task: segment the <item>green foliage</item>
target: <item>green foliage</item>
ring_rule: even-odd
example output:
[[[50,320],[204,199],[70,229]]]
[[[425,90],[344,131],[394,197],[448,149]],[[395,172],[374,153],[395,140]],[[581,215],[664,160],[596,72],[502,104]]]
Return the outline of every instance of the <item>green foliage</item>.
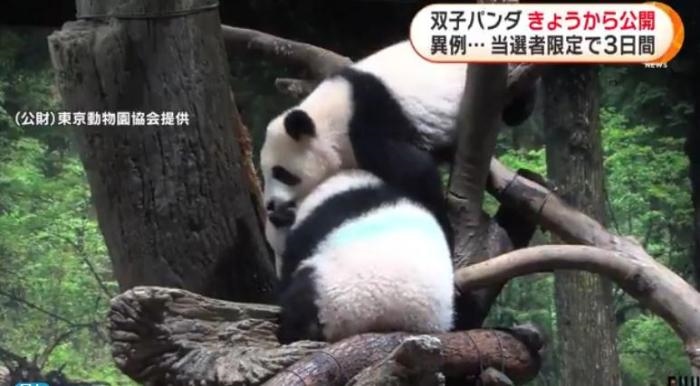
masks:
[[[692,97],[690,85],[692,73],[686,74],[682,72],[644,68],[643,66],[603,66],[600,72],[600,82],[603,88],[601,95],[601,106],[614,107],[634,125],[641,124],[658,127],[660,132],[679,137],[683,135],[693,115]]]
[[[603,125],[604,148],[608,195],[611,208],[610,225],[619,233],[633,236],[640,240],[652,256],[689,278],[691,271],[690,262],[688,258],[692,244],[692,208],[688,175],[688,161],[683,151],[683,140],[659,133],[654,127],[630,124],[627,118],[610,108],[601,111],[601,121]]]
[[[626,115],[611,107],[604,107],[601,112],[601,119],[607,194],[609,202],[610,227],[617,233],[632,236],[643,242],[651,255],[689,280],[691,276],[688,258],[692,244],[692,208],[689,183],[687,179],[688,161],[683,152],[683,140],[650,125],[632,124]],[[663,320],[643,312],[628,315],[628,319],[620,326],[619,341],[623,375],[625,385],[649,384],[652,380],[664,381],[669,374],[689,374],[688,363],[678,338]],[[553,281],[550,274],[516,279],[509,283],[499,297],[486,322],[491,325],[510,325],[531,321],[539,327],[553,340],[546,354],[541,372],[531,385],[557,385],[558,364],[556,360],[556,320],[553,301]],[[514,171],[523,167],[546,176],[546,161],[543,147],[532,150],[520,149],[514,150],[502,145],[503,150],[497,157]],[[618,303],[627,304],[635,301],[627,296],[618,296]],[[490,213],[495,213],[498,204],[491,202],[486,204]],[[627,105],[621,107],[629,114],[639,106]],[[645,97],[654,99],[658,94],[650,92]],[[501,143],[508,141],[508,136],[501,135]],[[538,244],[540,240],[535,239],[531,244]]]
[[[5,348],[29,356],[42,352],[63,334],[73,331],[52,353],[45,368],[50,369],[65,365],[65,373],[72,378],[123,382],[126,378],[114,368],[110,353],[104,319],[110,296],[118,291],[113,280],[103,240],[94,219],[89,217],[89,195],[82,167],[74,156],[56,160],[58,172],[49,177],[45,174],[46,146],[33,138],[24,137],[7,145],[0,164],[0,251],[3,263],[0,272],[0,301],[7,312],[0,314],[0,333]],[[97,279],[110,291],[105,293]],[[28,304],[40,307],[43,311],[36,310]]]
[[[625,385],[644,385],[653,380],[664,384],[667,375],[685,375],[690,374],[690,367],[681,341],[665,321],[655,316],[642,315],[625,323],[619,330],[619,350]]]
[[[68,131],[48,127],[17,127],[13,121],[16,111],[47,111],[59,106],[52,88],[52,79],[47,60],[28,64],[29,53],[46,51],[45,35],[34,39],[6,30],[0,30],[0,305],[4,312],[0,312],[0,347],[30,358],[48,356],[42,364],[45,371],[64,367],[64,372],[70,379],[102,381],[113,385],[133,383],[117,370],[111,357],[105,322],[110,297],[117,292],[103,238],[91,213],[90,195],[81,163],[68,147]]]

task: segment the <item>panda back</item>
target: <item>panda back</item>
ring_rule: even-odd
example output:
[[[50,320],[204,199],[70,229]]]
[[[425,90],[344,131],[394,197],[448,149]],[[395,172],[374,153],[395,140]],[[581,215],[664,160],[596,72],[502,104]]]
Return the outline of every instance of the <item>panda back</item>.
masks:
[[[454,143],[455,137],[454,125],[466,79],[466,63],[435,63],[425,60],[416,53],[409,41],[403,41],[378,51],[353,65],[356,70],[369,73],[380,79],[402,108],[423,138],[424,146],[433,149],[443,148]]]
[[[298,221],[290,231],[285,251],[282,275],[283,286],[299,292],[283,296],[283,329],[304,324],[297,321],[304,316],[293,314],[294,310],[303,310],[314,315],[323,339],[333,341],[362,332],[403,331],[422,333],[445,331],[452,327],[453,273],[449,249],[443,230],[430,212],[380,181],[368,172],[354,170],[341,172],[330,178],[311,193],[300,205]]]
[[[453,274],[449,250],[440,226],[427,211],[407,201],[400,202],[376,209],[339,227],[328,236],[313,256],[302,263],[302,267],[312,268],[316,279],[318,318],[326,339],[333,341],[364,332],[401,331],[424,333],[447,331],[452,327]]]

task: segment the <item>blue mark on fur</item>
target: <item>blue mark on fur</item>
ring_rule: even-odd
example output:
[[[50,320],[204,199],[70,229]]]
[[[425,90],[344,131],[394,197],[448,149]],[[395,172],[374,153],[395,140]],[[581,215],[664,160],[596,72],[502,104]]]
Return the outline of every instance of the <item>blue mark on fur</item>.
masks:
[[[393,232],[408,231],[412,231],[419,232],[434,238],[440,239],[444,239],[444,235],[442,230],[434,219],[422,213],[392,213],[390,214],[372,215],[344,224],[337,228],[329,238],[329,243],[335,246],[369,239],[375,237],[383,236]]]

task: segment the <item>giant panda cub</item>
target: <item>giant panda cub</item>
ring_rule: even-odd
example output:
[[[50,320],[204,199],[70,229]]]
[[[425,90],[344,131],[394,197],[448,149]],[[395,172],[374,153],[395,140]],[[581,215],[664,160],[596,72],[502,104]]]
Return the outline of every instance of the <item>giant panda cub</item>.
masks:
[[[343,169],[361,168],[372,172],[388,184],[398,188],[433,212],[443,228],[449,230],[444,198],[435,161],[449,160],[456,141],[455,122],[466,79],[466,64],[431,63],[418,56],[407,40],[383,49],[351,65],[325,80],[299,104],[285,111],[269,123],[261,153],[261,167],[264,180],[264,199],[268,212],[267,237],[278,257],[283,248],[286,229],[294,221],[295,205],[326,178]],[[503,121],[512,126],[522,121],[531,113],[535,89],[510,103],[503,112]]]
[[[300,203],[294,225],[290,228],[282,257],[280,298],[281,312],[278,338],[282,344],[304,339],[333,342],[359,333],[398,331],[429,333],[449,331],[453,324],[453,270],[450,251],[445,235],[434,215],[422,205],[367,171],[355,169],[342,171],[325,180]]]

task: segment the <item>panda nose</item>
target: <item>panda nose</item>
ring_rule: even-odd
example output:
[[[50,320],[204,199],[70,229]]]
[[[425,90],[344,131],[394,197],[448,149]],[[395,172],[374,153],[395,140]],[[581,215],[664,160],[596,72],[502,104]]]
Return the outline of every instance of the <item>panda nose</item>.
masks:
[[[296,204],[294,201],[289,201],[278,205],[277,205],[272,202],[268,204],[268,217],[270,221],[275,227],[279,228],[291,226],[294,222],[296,218],[296,212],[295,214]]]
[[[266,207],[267,211],[270,212],[274,212],[280,210],[288,210],[295,209],[296,207],[296,203],[292,200],[284,202],[280,202],[273,199],[272,199],[268,201],[267,200]]]

